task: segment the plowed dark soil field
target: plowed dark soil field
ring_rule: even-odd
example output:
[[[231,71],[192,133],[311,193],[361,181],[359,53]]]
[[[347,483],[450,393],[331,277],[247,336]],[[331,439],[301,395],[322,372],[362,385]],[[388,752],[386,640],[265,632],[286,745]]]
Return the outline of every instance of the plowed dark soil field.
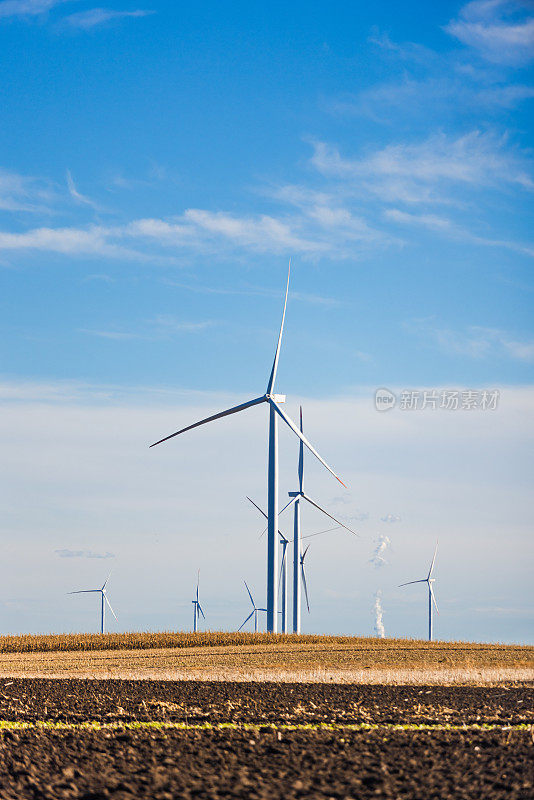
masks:
[[[248,723],[269,724],[308,723],[455,724],[534,724],[534,687],[413,686],[330,684],[233,683],[192,681],[179,682],[165,681],[50,679],[11,679],[0,682],[0,720],[35,722],[39,720],[72,723],[88,721],[109,722],[158,721],[196,723]]]
[[[460,800],[469,798],[531,800],[534,796],[534,687],[521,685],[490,687],[458,686],[403,686],[307,684],[93,680],[7,679],[0,681],[0,799],[5,800],[65,800],[202,798],[303,799],[371,798]]]

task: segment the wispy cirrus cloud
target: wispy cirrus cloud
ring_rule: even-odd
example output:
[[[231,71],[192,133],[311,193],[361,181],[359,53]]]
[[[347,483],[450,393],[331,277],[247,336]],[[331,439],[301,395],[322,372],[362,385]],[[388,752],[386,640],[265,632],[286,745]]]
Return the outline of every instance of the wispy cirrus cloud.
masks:
[[[513,333],[501,329],[479,326],[469,326],[463,329],[453,329],[440,326],[432,319],[424,319],[411,321],[405,326],[446,353],[477,359],[498,358],[526,362],[534,362],[534,340],[520,337]]]
[[[76,202],[80,204],[89,206],[93,208],[98,208],[97,204],[88,197],[79,192],[74,181],[71,171],[67,169],[66,174],[67,189],[69,193],[72,198]]]
[[[171,339],[180,334],[193,334],[202,332],[216,324],[213,320],[192,321],[182,320],[170,315],[159,315],[152,320],[146,321],[140,324],[138,330],[122,330],[117,328],[103,329],[81,329],[79,332],[100,338],[116,341],[127,341],[136,340],[155,341],[165,339]]]
[[[63,18],[63,23],[71,27],[85,30],[89,30],[115,20],[130,18],[140,18],[155,14],[154,10],[144,10],[122,11],[104,8],[94,8],[86,11],[75,12]]]
[[[311,163],[322,174],[346,180],[366,179],[370,180],[369,186],[387,200],[398,199],[408,202],[439,202],[446,198],[439,193],[440,185],[463,184],[478,187],[490,185],[511,184],[530,190],[534,189],[531,160],[527,155],[508,145],[508,137],[476,130],[460,136],[449,136],[444,133],[433,134],[422,141],[392,144],[363,156],[353,158],[342,156],[337,147],[324,142],[315,142]]]
[[[27,17],[36,16],[45,13],[55,7],[62,5],[66,2],[71,2],[71,0],[3,0],[0,4],[0,18],[19,17]]]
[[[400,225],[418,228],[423,228],[427,230],[454,240],[467,242],[476,245],[504,249],[530,257],[534,257],[534,244],[524,243],[513,240],[495,239],[491,238],[486,235],[481,235],[467,229],[449,218],[430,213],[411,213],[395,208],[384,210],[384,216],[391,221]]]
[[[54,197],[54,193],[49,182],[35,177],[22,175],[15,172],[0,168],[0,210],[7,211],[43,213],[48,210],[48,205]]]
[[[534,16],[532,16],[532,4],[514,0],[475,0],[462,7],[457,18],[448,23],[445,30],[464,44],[476,50],[483,58],[495,63],[520,66],[534,60]]]
[[[394,240],[387,232],[371,226],[362,217],[352,214],[349,209],[336,206],[316,205],[299,212],[272,214],[241,215],[203,209],[187,209],[182,215],[166,219],[156,218],[145,218],[114,226],[92,225],[85,227],[37,228],[21,232],[0,232],[0,251],[19,251],[30,250],[68,254],[98,254],[113,257],[153,258],[155,243],[172,258],[187,252],[220,253],[222,247],[229,251],[241,250],[263,253],[296,253],[313,258],[323,255],[343,257],[356,257],[364,248],[379,248],[393,244]]]
[[[76,558],[99,559],[104,559],[115,558],[115,554],[110,552],[101,553],[88,550],[74,550],[66,548],[61,548],[54,551],[56,555],[62,558]]]

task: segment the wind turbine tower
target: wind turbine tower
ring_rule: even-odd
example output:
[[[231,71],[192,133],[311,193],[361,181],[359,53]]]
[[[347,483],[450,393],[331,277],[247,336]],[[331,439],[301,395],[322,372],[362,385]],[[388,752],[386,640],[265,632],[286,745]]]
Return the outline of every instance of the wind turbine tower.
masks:
[[[436,546],[428,574],[426,578],[408,582],[400,585],[399,588],[401,587],[418,583],[426,583],[428,588],[428,640],[433,641],[433,605],[434,605],[437,613],[439,614],[437,603],[435,598],[432,584],[436,581],[432,576],[437,552],[437,542]]]
[[[238,633],[242,629],[249,620],[254,616],[254,632],[257,633],[258,627],[258,612],[265,612],[268,610],[265,608],[258,608],[256,605],[250,590],[245,580],[244,582],[245,586],[247,590],[252,606],[252,611],[249,615],[244,621],[239,628]]]
[[[199,570],[197,574],[196,599],[191,601],[194,607],[194,618],[193,631],[196,633],[198,629],[198,621],[201,614],[204,620],[205,616],[203,610],[199,601]]]
[[[281,599],[282,607],[281,611],[282,623],[282,633],[288,633],[288,583],[287,556],[286,552],[289,541],[278,528],[279,539],[282,549],[282,554],[280,575],[281,591]],[[260,506],[253,501],[250,497],[246,496],[249,501],[262,515],[267,520],[267,515]]]
[[[101,603],[100,626],[100,632],[105,634],[105,617],[106,603],[116,620],[118,620],[107,596],[106,590],[106,586],[109,580],[111,573],[109,574],[101,588],[88,590],[79,590],[67,593],[69,594],[90,593],[101,593]]]
[[[304,500],[327,516],[337,524],[356,536],[359,535],[333,516],[306,494],[304,490],[304,453],[303,444],[304,440],[302,407],[300,407],[300,428],[301,440],[299,444],[298,476],[299,484],[298,491],[288,493],[291,499],[282,510],[281,513],[294,504],[293,568],[293,633],[301,634],[301,590],[300,577],[304,575],[302,564],[302,538],[301,525],[300,502]]]

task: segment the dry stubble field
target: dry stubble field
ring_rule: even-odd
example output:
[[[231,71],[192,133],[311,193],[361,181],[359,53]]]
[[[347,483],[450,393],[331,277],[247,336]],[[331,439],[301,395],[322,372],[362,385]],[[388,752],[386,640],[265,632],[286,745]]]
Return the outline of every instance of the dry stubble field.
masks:
[[[141,798],[324,798],[522,798],[533,798],[534,648],[406,641],[315,637],[289,638],[246,635],[238,641],[230,635],[201,635],[161,634],[174,637],[174,647],[163,647],[169,640],[141,634],[131,650],[124,649],[126,637],[87,637],[85,650],[76,638],[0,639],[0,796],[3,800],[68,798],[130,800]]]

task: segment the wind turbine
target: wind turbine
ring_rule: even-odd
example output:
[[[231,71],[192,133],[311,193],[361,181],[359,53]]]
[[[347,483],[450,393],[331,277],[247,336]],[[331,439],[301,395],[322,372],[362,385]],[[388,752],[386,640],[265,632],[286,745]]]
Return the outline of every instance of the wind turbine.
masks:
[[[198,627],[198,622],[200,615],[200,613],[205,620],[205,615],[202,609],[201,605],[199,601],[199,570],[197,574],[196,599],[191,601],[194,607],[194,624],[193,631],[197,633]]]
[[[238,633],[250,619],[254,615],[254,632],[257,633],[257,626],[258,612],[267,612],[267,608],[260,608],[256,607],[255,602],[246,581],[244,581],[247,591],[251,601],[253,610],[248,617],[247,617],[239,628]]]
[[[340,526],[357,536],[359,535],[333,516],[304,492],[303,483],[304,475],[303,422],[302,407],[300,407],[300,426],[301,440],[299,444],[298,476],[299,480],[299,491],[289,493],[290,500],[280,513],[281,513],[294,504],[294,526],[293,549],[293,632],[299,634],[301,630],[301,589],[299,571],[303,574],[301,555],[301,544],[302,536],[301,532],[300,501],[304,500],[320,511]]]
[[[436,546],[428,574],[426,578],[401,584],[398,588],[408,585],[419,583],[426,583],[428,587],[428,640],[432,642],[433,636],[433,611],[432,604],[434,604],[437,612],[439,615],[439,612],[432,585],[435,581],[435,578],[432,578],[432,574],[436,557],[438,545],[436,541]]]
[[[290,265],[289,265],[282,319],[273,364],[265,393],[258,397],[194,423],[167,436],[149,446],[153,447],[196,427],[215,420],[244,410],[260,403],[267,403],[269,407],[268,487],[268,526],[267,549],[267,631],[277,632],[278,602],[278,539],[277,534],[279,509],[278,504],[278,418],[279,416],[301,441],[343,486],[345,485],[304,436],[297,426],[285,413],[279,405],[285,401],[285,395],[275,394],[275,384],[287,305],[290,275]]]
[[[116,613],[115,614],[107,596],[106,590],[106,586],[109,580],[111,573],[110,573],[101,588],[88,590],[79,590],[67,593],[69,594],[90,593],[101,593],[101,634],[105,633],[105,608],[107,604],[111,612],[117,621]]]
[[[289,541],[278,528],[278,532],[280,539],[280,543],[282,547],[282,553],[280,577],[282,600],[282,608],[281,612],[282,620],[282,633],[288,633],[288,576],[286,552]],[[262,515],[267,520],[267,515],[251,498],[247,496],[249,501]]]

